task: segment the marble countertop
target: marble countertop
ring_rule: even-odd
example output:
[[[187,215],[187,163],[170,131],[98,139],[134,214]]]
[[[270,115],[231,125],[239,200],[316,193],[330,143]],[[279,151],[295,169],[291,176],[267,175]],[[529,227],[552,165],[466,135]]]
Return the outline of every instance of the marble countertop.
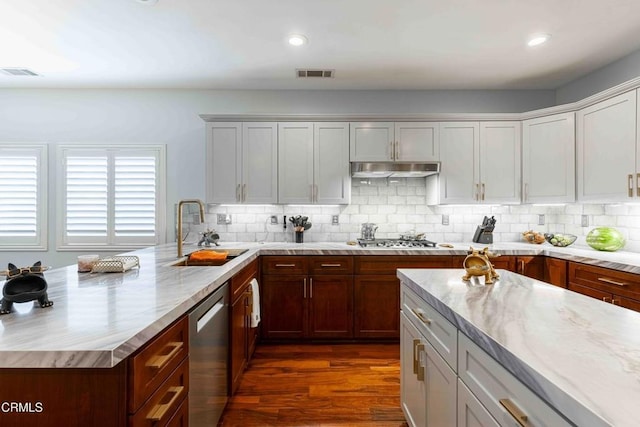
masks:
[[[49,299],[55,303],[52,307],[43,309],[30,303],[15,304],[13,313],[0,316],[0,368],[94,367],[99,368],[113,367],[143,345],[160,331],[186,313],[259,255],[465,255],[469,246],[478,247],[482,245],[458,242],[453,248],[405,249],[363,248],[342,243],[261,243],[224,242],[219,248],[249,248],[246,253],[220,267],[174,267],[169,264],[177,261],[175,243],[152,247],[129,253],[140,258],[140,268],[121,273],[78,273],[75,265],[52,270],[46,272]],[[489,245],[493,251],[506,255],[545,255],[623,270],[640,274],[640,254],[624,253],[601,253],[589,248],[555,248],[547,244],[535,245],[524,243],[504,243]],[[193,245],[184,247],[185,254],[199,249]]]
[[[640,399],[640,313],[597,301],[588,297],[504,270],[498,270],[501,276],[494,285],[484,285],[483,279],[474,278],[469,282],[462,281],[463,269],[399,269],[399,278],[537,394],[557,409],[578,426],[637,426],[637,406]]]

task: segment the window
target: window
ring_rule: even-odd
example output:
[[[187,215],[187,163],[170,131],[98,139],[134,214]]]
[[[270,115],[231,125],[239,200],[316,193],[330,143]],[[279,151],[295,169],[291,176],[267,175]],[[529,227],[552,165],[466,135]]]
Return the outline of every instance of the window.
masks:
[[[107,248],[121,249],[145,247],[163,242],[165,223],[165,165],[165,150],[163,146],[86,146],[67,145],[58,147],[58,158],[61,165],[58,181],[58,192],[60,196],[58,250],[76,250],[82,248],[102,249]]]
[[[47,160],[47,146],[38,144],[9,144],[1,143],[0,148],[0,250],[47,250],[47,201],[46,194]]]

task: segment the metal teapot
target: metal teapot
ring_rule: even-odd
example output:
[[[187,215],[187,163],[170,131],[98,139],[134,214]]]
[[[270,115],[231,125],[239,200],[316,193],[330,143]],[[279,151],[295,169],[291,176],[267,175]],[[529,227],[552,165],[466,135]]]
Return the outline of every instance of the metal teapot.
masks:
[[[363,223],[361,227],[361,238],[365,240],[375,240],[375,233],[378,228],[378,226],[374,223]]]

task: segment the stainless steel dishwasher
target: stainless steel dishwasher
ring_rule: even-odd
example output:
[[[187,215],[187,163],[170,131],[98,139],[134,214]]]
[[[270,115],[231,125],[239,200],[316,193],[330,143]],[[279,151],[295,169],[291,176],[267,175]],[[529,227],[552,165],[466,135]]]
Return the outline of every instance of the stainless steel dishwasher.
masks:
[[[189,343],[190,347],[189,364],[189,427],[216,426],[226,404],[228,393],[227,389],[228,347],[228,300],[229,286],[227,282],[196,307],[189,315]]]

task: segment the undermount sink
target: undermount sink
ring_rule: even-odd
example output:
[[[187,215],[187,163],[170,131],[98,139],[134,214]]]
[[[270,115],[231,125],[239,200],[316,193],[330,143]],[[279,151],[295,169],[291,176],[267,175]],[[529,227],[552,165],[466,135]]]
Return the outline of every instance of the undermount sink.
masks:
[[[212,251],[219,252],[227,252],[227,256],[226,259],[214,260],[189,260],[190,254],[173,263],[169,266],[179,267],[184,266],[219,266],[223,265],[248,251],[248,249],[228,249],[218,249]],[[203,250],[211,250],[209,249],[200,249]]]

